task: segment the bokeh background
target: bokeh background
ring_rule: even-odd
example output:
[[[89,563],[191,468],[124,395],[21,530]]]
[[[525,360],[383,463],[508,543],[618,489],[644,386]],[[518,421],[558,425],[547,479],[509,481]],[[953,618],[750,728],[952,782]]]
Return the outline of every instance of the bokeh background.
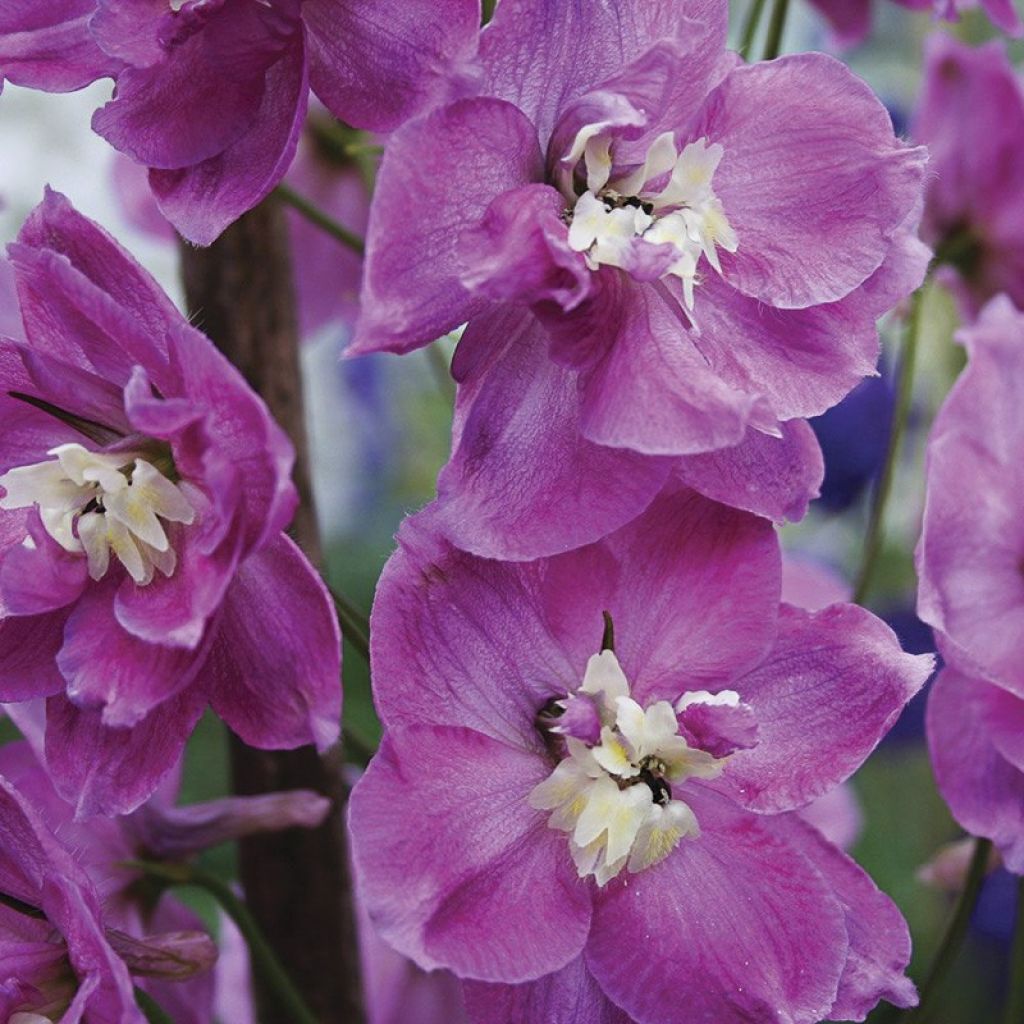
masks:
[[[454,338],[405,357],[377,356],[350,361],[339,358],[348,334],[344,318],[328,315],[306,332],[303,353],[316,494],[331,582],[366,610],[400,518],[431,499],[436,474],[447,456],[453,391],[446,369]],[[88,128],[91,112],[109,96],[110,83],[100,83],[75,95],[51,96],[7,86],[0,100],[0,242],[10,242],[47,183],[69,195],[78,208],[111,230],[181,303],[177,243],[166,233],[152,227],[143,180]],[[954,896],[920,877],[921,867],[960,834],[935,790],[923,738],[923,694],[912,703],[882,747],[853,780],[863,819],[853,853],[904,911],[915,938],[914,976],[920,980],[940,939]],[[882,325],[885,347],[878,377],[868,381],[815,424],[826,455],[827,471],[823,494],[803,523],[783,530],[784,546],[799,566],[829,573],[838,588],[852,577],[865,527],[868,493],[885,451],[891,415],[899,313]],[[923,495],[922,462],[925,431],[963,361],[953,337],[958,319],[952,303],[938,286],[928,294],[910,431],[889,511],[883,566],[869,604],[888,620],[911,652],[933,651],[931,633],[915,616],[913,557]],[[980,1024],[997,1019],[1014,919],[1015,881],[999,870],[986,883],[966,947],[946,983],[937,1024]],[[983,16],[969,16],[955,26],[939,25],[884,0],[876,0],[874,33],[864,45],[839,55],[868,80],[889,108],[898,131],[907,132],[920,84],[922,40],[929,31],[947,31],[974,43],[994,34]],[[205,721],[190,744],[183,801],[221,795],[229,785],[223,727],[212,718]],[[378,737],[365,665],[354,651],[345,652],[346,728],[370,747]],[[804,0],[793,0],[785,40],[785,50],[833,49],[827,28]],[[329,243],[314,256],[296,252],[297,273],[311,273],[314,258],[320,282],[331,265]],[[339,219],[357,225],[366,208],[357,191],[339,200],[353,208],[335,210]],[[209,853],[207,866],[227,875],[233,872],[230,848]],[[733,4],[736,26],[747,12],[749,0]],[[1017,63],[1024,60],[1024,45],[1010,45]],[[310,237],[296,230],[300,248]]]

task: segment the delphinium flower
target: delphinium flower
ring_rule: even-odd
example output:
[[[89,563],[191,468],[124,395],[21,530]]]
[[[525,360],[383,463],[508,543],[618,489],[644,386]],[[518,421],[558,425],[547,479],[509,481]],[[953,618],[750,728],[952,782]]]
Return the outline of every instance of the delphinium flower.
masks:
[[[833,789],[859,766],[928,674],[932,659],[904,655],[889,628],[860,607],[837,603],[815,614],[780,604],[780,552],[768,521],[670,488],[636,520],[593,546],[529,563],[487,561],[454,548],[433,529],[431,508],[406,524],[378,589],[372,620],[375,701],[385,728],[384,744],[350,798],[359,894],[385,939],[424,968],[446,967],[464,979],[470,1019],[489,1022],[688,1022],[860,1020],[881,997],[909,1006],[915,991],[904,975],[910,940],[898,911],[859,868],[793,812]]]
[[[26,342],[0,341],[0,538],[0,701],[48,697],[46,757],[58,789],[82,814],[126,812],[145,800],[177,761],[185,741],[208,703],[245,741],[259,747],[329,746],[338,736],[341,691],[339,637],[331,600],[314,569],[284,533],[297,500],[290,480],[293,449],[258,397],[205,337],[185,320],[153,281],[105,232],[52,191],[30,217],[9,252],[18,285]]]
[[[106,74],[116,78],[115,97],[94,115],[93,128],[114,146],[150,169],[150,184],[167,218],[191,241],[209,245],[227,225],[266,196],[290,165],[305,116],[310,86],[335,115],[358,127],[385,131],[459,87],[459,67],[475,53],[480,17],[479,0],[159,0],[142,4],[135,0],[20,0],[0,18],[0,78],[55,91],[76,88]]]
[[[930,147],[933,174],[928,184],[922,234],[935,248],[944,282],[952,287],[967,315],[973,317],[989,299],[1002,292],[1024,309],[1024,88],[1000,40],[974,48],[944,34],[933,34],[927,42],[924,84],[913,127],[914,137]]]
[[[1018,36],[1024,33],[1024,26],[1012,0],[893,0],[903,7],[913,11],[932,12],[936,18],[955,21],[966,11],[981,8],[995,26],[1012,35]],[[872,22],[872,9],[877,0],[811,0],[812,4],[826,17],[833,32],[836,42],[841,46],[852,46],[862,43],[870,33]]]
[[[673,473],[711,497],[778,518],[799,518],[820,482],[820,453],[802,418],[822,412],[873,371],[879,348],[875,320],[920,282],[928,254],[911,236],[926,156],[895,138],[888,115],[867,86],[831,57],[810,53],[747,66],[724,50],[728,4],[719,0],[569,5],[538,0],[503,0],[480,39],[480,92],[407,123],[388,140],[371,211],[361,317],[353,352],[415,349],[469,320],[452,368],[461,385],[453,458],[439,479],[439,523],[458,545],[490,557],[529,558],[589,542],[637,515]]]
[[[330,806],[325,798],[307,791],[291,791],[252,797],[229,797],[181,807],[175,806],[180,774],[173,771],[154,796],[132,814],[112,819],[94,817],[85,822],[73,821],[74,809],[57,794],[41,760],[42,716],[33,705],[13,708],[17,724],[31,739],[0,746],[0,774],[28,801],[41,822],[68,847],[95,890],[106,926],[128,937],[124,942],[151,934],[190,933],[190,942],[199,945],[203,924],[196,915],[170,893],[145,880],[132,861],[179,862],[221,843],[248,835],[292,827],[312,827],[319,824]],[[214,999],[214,974],[204,972],[181,981],[153,978],[140,982],[177,1024],[210,1024]]]
[[[182,983],[212,967],[217,952],[212,942],[203,932],[172,931],[136,938],[112,926],[104,914],[100,893],[79,860],[79,848],[56,836],[28,796],[0,774],[0,833],[5,838],[0,853],[0,1018],[8,1024],[77,1024],[81,1021],[117,1024],[143,1024],[145,1018],[135,1003],[132,978]],[[25,751],[3,748],[6,763]],[[113,822],[101,821],[96,827],[113,826]]]
[[[1024,873],[1024,687],[1021,674],[1024,642],[1024,471],[1020,457],[1024,436],[1024,315],[1004,296],[986,306],[977,323],[959,335],[968,350],[969,362],[936,418],[928,448],[926,508],[917,556],[920,581],[917,611],[934,629],[945,664],[930,693],[927,717],[929,743],[939,788],[960,824],[969,832],[994,840],[1010,870]]]

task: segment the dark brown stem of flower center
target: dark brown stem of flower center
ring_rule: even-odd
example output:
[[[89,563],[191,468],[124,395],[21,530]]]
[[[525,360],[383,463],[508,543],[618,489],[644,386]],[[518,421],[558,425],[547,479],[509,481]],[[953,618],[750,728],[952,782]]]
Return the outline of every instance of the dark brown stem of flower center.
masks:
[[[344,815],[345,792],[340,773],[340,760],[321,759],[311,747],[279,752],[253,750],[232,737],[231,758],[235,792],[246,795],[307,787],[332,798],[335,812],[316,830],[293,829],[240,842],[241,877],[249,907],[298,989],[324,1024],[363,1024],[365,1016]],[[320,551],[309,477],[297,327],[289,256],[282,212],[273,198],[237,221],[207,250],[183,246],[183,271],[189,308],[195,323],[213,339],[266,401],[273,415],[291,437],[297,456],[294,478],[301,499],[293,527],[294,537],[315,563]],[[267,998],[259,1019],[266,1024],[291,1024]]]
[[[615,645],[614,624],[611,615],[607,610],[602,613],[604,626],[601,644],[601,651],[609,650],[614,652]]]

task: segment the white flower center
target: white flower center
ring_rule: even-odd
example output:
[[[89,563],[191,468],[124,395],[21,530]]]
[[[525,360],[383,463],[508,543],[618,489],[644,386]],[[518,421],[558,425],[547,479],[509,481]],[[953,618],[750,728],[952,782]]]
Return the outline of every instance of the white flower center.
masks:
[[[568,754],[548,777],[533,789],[528,800],[535,809],[550,811],[549,827],[569,833],[569,847],[580,877],[593,875],[602,886],[624,869],[634,874],[662,861],[685,838],[699,836],[699,824],[689,805],[674,797],[671,786],[691,778],[712,779],[720,775],[726,760],[690,746],[680,734],[675,709],[668,701],[659,701],[643,709],[629,694],[629,684],[614,653],[608,649],[590,658],[579,693],[595,700],[602,723],[599,742],[592,745],[572,736],[565,737]],[[689,699],[703,702],[700,694],[685,694],[680,703]]]
[[[38,506],[42,522],[48,534],[67,552],[86,554],[90,576],[98,581],[109,569],[111,551],[140,586],[152,581],[156,570],[170,577],[176,566],[176,556],[161,521],[188,524],[194,520],[194,510],[180,488],[154,466],[134,452],[94,453],[77,444],[64,444],[47,452],[56,458],[29,466],[15,468],[0,476],[0,485],[6,492],[0,500],[0,509],[14,509]]]
[[[678,152],[672,132],[663,133],[650,145],[644,163],[626,175],[612,179],[611,138],[600,134],[603,124],[582,127],[563,163],[573,168],[582,156],[587,174],[587,190],[575,200],[569,232],[569,247],[584,254],[592,270],[603,264],[630,270],[636,260],[636,242],[674,246],[675,254],[663,275],[680,278],[687,308],[693,310],[695,284],[699,283],[697,268],[702,253],[716,272],[721,273],[717,247],[735,253],[739,242],[711,185],[724,148],[703,138],[690,143]]]

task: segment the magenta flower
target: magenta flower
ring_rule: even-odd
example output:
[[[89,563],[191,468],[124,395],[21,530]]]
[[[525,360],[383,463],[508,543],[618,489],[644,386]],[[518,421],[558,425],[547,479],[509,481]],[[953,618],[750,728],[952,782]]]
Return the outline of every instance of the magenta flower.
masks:
[[[493,563],[459,551],[432,532],[429,512],[407,524],[379,587],[372,620],[376,703],[386,729],[383,747],[352,794],[351,821],[360,894],[385,939],[425,968],[447,967],[466,980],[470,1018],[482,1021],[694,1021],[861,1019],[880,997],[909,1006],[915,991],[903,974],[910,942],[899,912],[859,868],[792,812],[833,789],[859,766],[930,672],[931,658],[904,655],[890,629],[861,608],[839,604],[814,614],[780,604],[779,552],[770,524],[682,489],[662,494],[641,517],[596,545],[532,563]],[[607,614],[614,629],[614,650],[599,651]],[[597,720],[596,733],[571,708],[589,704]]]
[[[480,17],[479,0],[185,0],[90,0],[22,0],[0,18],[0,77],[46,89],[76,88],[106,74],[116,78],[115,97],[94,115],[93,128],[115,147],[150,169],[150,184],[165,215],[186,238],[208,245],[236,218],[262,200],[282,178],[293,157],[306,112],[309,86],[336,116],[357,127],[386,131],[458,88],[459,67],[475,53]]]
[[[928,708],[928,739],[939,785],[956,818],[968,831],[994,839],[1011,871],[1024,872],[1024,754],[1021,747],[1024,699],[1020,667],[1024,652],[1024,519],[1021,514],[1024,473],[1020,458],[1024,429],[1020,414],[1024,376],[1024,316],[1004,296],[987,305],[976,324],[959,335],[969,352],[969,363],[936,418],[928,448],[927,502],[917,555],[919,578],[918,614],[935,629],[947,665],[934,685]]]
[[[1024,26],[1012,0],[894,0],[900,5],[913,11],[930,11],[938,18],[956,22],[963,12],[981,7],[995,26],[1014,36],[1024,35]],[[858,45],[866,39],[871,29],[873,0],[811,0],[811,2],[827,19],[832,30],[837,44],[843,47]]]
[[[1001,292],[1007,294],[1020,308],[1024,308],[1024,88],[999,40],[974,49],[944,34],[934,34],[927,44],[924,88],[914,121],[914,136],[930,147],[934,176],[928,186],[922,232],[943,264],[944,282],[951,286],[967,316],[973,318],[988,300]]]
[[[73,826],[60,840],[32,800],[44,778],[37,765],[27,792],[0,775],[0,831],[5,837],[0,863],[0,1019],[13,1024],[31,1024],[52,1020],[67,1024],[100,1021],[122,1024],[143,1024],[145,1018],[135,1005],[132,977],[145,978],[146,986],[180,983],[209,970],[217,954],[210,938],[201,932],[176,930],[138,939],[114,927],[102,908],[101,896],[81,861],[80,835]],[[23,743],[3,747],[4,768],[20,771],[32,756]],[[175,1016],[185,1024],[200,1019],[188,1016]],[[181,917],[166,919],[179,926]],[[116,827],[105,820],[98,827]],[[49,790],[50,802],[59,799]]]
[[[174,807],[179,780],[172,774],[150,800],[132,814],[115,819],[93,818],[86,822],[73,821],[73,808],[59,797],[33,748],[41,748],[42,722],[34,707],[20,706],[13,709],[17,723],[32,743],[11,743],[0,748],[0,774],[16,787],[48,829],[75,851],[75,859],[95,889],[107,929],[118,928],[115,947],[129,948],[131,938],[166,934],[148,944],[167,945],[166,933],[179,933],[191,948],[211,962],[214,954],[200,919],[167,891],[154,902],[154,889],[140,884],[142,877],[125,863],[138,858],[162,861],[179,861],[215,845],[247,835],[290,827],[313,827],[321,822],[330,805],[326,799],[308,791],[281,792],[264,796],[220,799],[184,807]],[[209,971],[177,978],[165,966],[164,975],[145,979],[141,983],[178,1024],[209,1024],[213,1017],[215,975]]]
[[[820,453],[802,417],[822,412],[874,370],[878,347],[875,319],[919,283],[927,258],[910,237],[926,157],[895,139],[887,113],[868,88],[835,60],[815,53],[744,67],[724,51],[727,5],[717,0],[657,5],[622,0],[591,9],[539,0],[503,0],[481,38],[482,94],[437,109],[397,130],[386,149],[371,214],[360,323],[352,351],[408,351],[470,321],[453,369],[462,385],[454,456],[439,481],[439,524],[459,546],[490,557],[527,558],[590,542],[638,514],[672,474],[713,498],[778,518],[800,518],[821,479]]]
[[[340,640],[330,598],[316,573],[283,532],[295,505],[291,445],[235,369],[182,317],[150,277],[105,233],[52,191],[26,223],[10,254],[18,285],[27,343],[0,340],[0,410],[5,426],[0,449],[0,701],[48,697],[47,760],[60,791],[82,814],[128,812],[146,799],[178,760],[183,744],[208,703],[247,743],[262,747],[329,746],[338,735],[340,703]]]

